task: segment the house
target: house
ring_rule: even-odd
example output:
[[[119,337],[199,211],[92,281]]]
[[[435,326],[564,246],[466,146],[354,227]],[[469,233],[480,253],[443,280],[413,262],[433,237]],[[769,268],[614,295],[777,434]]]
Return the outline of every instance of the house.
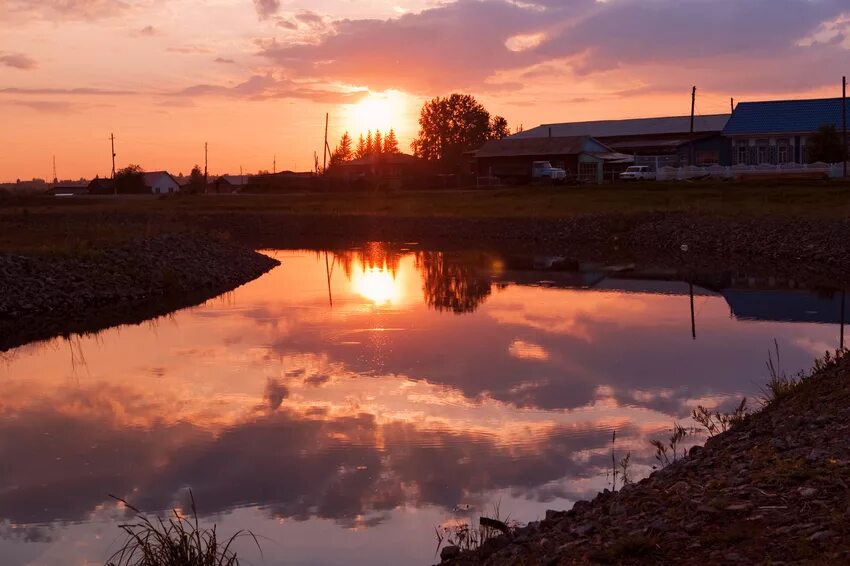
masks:
[[[172,175],[165,171],[157,171],[143,173],[143,179],[145,186],[152,194],[166,194],[180,191],[180,184]]]
[[[53,183],[50,189],[48,190],[48,194],[57,195],[79,195],[88,194],[89,190],[88,191],[89,182],[84,180],[78,181],[60,181]]]
[[[590,135],[553,137],[513,136],[499,140],[489,140],[475,153],[476,170],[478,177],[517,178],[530,178],[533,161],[549,161],[552,166],[561,168],[577,178],[598,183],[603,181],[604,164],[616,162],[631,162],[630,156],[618,153]]]
[[[733,153],[733,163],[737,165],[749,165],[797,163],[809,163],[809,144],[811,136],[823,125],[832,125],[840,132],[842,127],[842,98],[825,99],[787,100],[738,103],[722,133],[731,141]]]
[[[429,166],[425,161],[415,156],[403,153],[380,153],[335,164],[328,172],[331,178],[343,178],[348,184],[352,184],[361,188],[393,188],[410,187],[429,178]]]
[[[691,151],[694,156],[693,162],[697,165],[719,164],[726,165],[731,164],[731,144],[721,135],[730,115],[726,114],[694,116],[693,136],[690,130],[691,116],[680,116],[545,124],[513,135],[510,139],[580,136],[590,136],[617,152],[634,156],[634,163],[638,165],[648,165],[658,168],[664,166],[679,166],[691,163]]]
[[[217,177],[209,182],[207,189],[207,193],[220,193],[229,194],[241,192],[247,187],[252,180],[253,175],[234,175],[224,174]]]
[[[303,192],[315,190],[317,176],[312,172],[303,172],[284,171],[273,173],[261,173],[250,177],[246,182],[244,186],[239,189],[240,192],[258,193],[293,192]]]
[[[112,179],[95,177],[88,185],[88,192],[95,195],[100,194],[115,194],[115,186]]]

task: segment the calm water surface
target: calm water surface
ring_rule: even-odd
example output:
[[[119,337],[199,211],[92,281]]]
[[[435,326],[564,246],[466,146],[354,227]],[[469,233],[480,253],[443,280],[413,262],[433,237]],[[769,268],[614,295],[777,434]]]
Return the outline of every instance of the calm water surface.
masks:
[[[419,252],[414,247],[372,244],[347,252],[272,251],[283,265],[256,281],[205,304],[138,326],[114,328],[93,336],[33,344],[4,354],[0,361],[0,560],[3,565],[99,564],[116,549],[121,539],[117,526],[125,517],[107,495],[116,494],[151,512],[182,505],[191,486],[204,520],[227,534],[246,527],[262,538],[264,560],[246,544],[241,546],[246,564],[330,564],[427,563],[435,561],[434,527],[500,506],[502,514],[523,521],[539,519],[547,508],[563,508],[606,487],[614,429],[618,456],[631,450],[634,476],[646,475],[654,459],[647,440],[662,437],[674,419],[684,419],[695,405],[729,405],[759,393],[768,351],[777,339],[785,370],[808,368],[815,356],[839,346],[842,293],[801,291],[792,281],[758,280],[741,275],[695,276],[692,287],[673,272],[559,263],[551,258],[512,260],[491,254]]]

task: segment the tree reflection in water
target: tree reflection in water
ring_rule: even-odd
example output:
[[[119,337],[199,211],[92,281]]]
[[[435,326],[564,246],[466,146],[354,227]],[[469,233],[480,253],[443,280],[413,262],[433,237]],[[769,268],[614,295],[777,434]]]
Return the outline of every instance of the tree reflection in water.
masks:
[[[433,252],[425,251],[416,253],[416,266],[422,275],[424,296],[429,307],[441,312],[450,311],[456,314],[470,313],[476,310],[491,295],[492,285],[490,269],[494,259],[483,252]]]

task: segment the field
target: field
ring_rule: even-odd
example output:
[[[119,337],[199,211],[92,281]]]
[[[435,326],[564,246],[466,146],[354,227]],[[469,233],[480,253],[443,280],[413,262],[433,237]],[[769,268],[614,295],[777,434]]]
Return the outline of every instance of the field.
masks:
[[[715,182],[649,183],[571,187],[528,187],[494,190],[455,190],[400,192],[244,195],[97,196],[55,197],[48,196],[0,197],[0,251],[68,250],[162,232],[187,229],[193,216],[238,215],[242,214],[334,216],[341,215],[431,218],[557,218],[591,214],[626,214],[646,212],[679,212],[733,216],[773,216],[793,218],[845,218],[850,216],[850,181],[798,181],[786,183],[741,183]]]

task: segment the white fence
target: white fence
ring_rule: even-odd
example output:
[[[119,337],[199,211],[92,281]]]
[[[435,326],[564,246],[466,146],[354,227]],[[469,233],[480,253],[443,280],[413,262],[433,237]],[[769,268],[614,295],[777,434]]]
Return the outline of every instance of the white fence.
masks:
[[[676,168],[672,167],[660,167],[656,173],[656,179],[660,181],[683,180],[708,177],[728,179],[739,178],[775,177],[784,175],[793,176],[825,176],[836,178],[843,176],[843,163],[831,164],[823,163],[803,164],[789,163],[780,165],[767,164],[755,166],[747,165],[698,167],[694,166]]]

